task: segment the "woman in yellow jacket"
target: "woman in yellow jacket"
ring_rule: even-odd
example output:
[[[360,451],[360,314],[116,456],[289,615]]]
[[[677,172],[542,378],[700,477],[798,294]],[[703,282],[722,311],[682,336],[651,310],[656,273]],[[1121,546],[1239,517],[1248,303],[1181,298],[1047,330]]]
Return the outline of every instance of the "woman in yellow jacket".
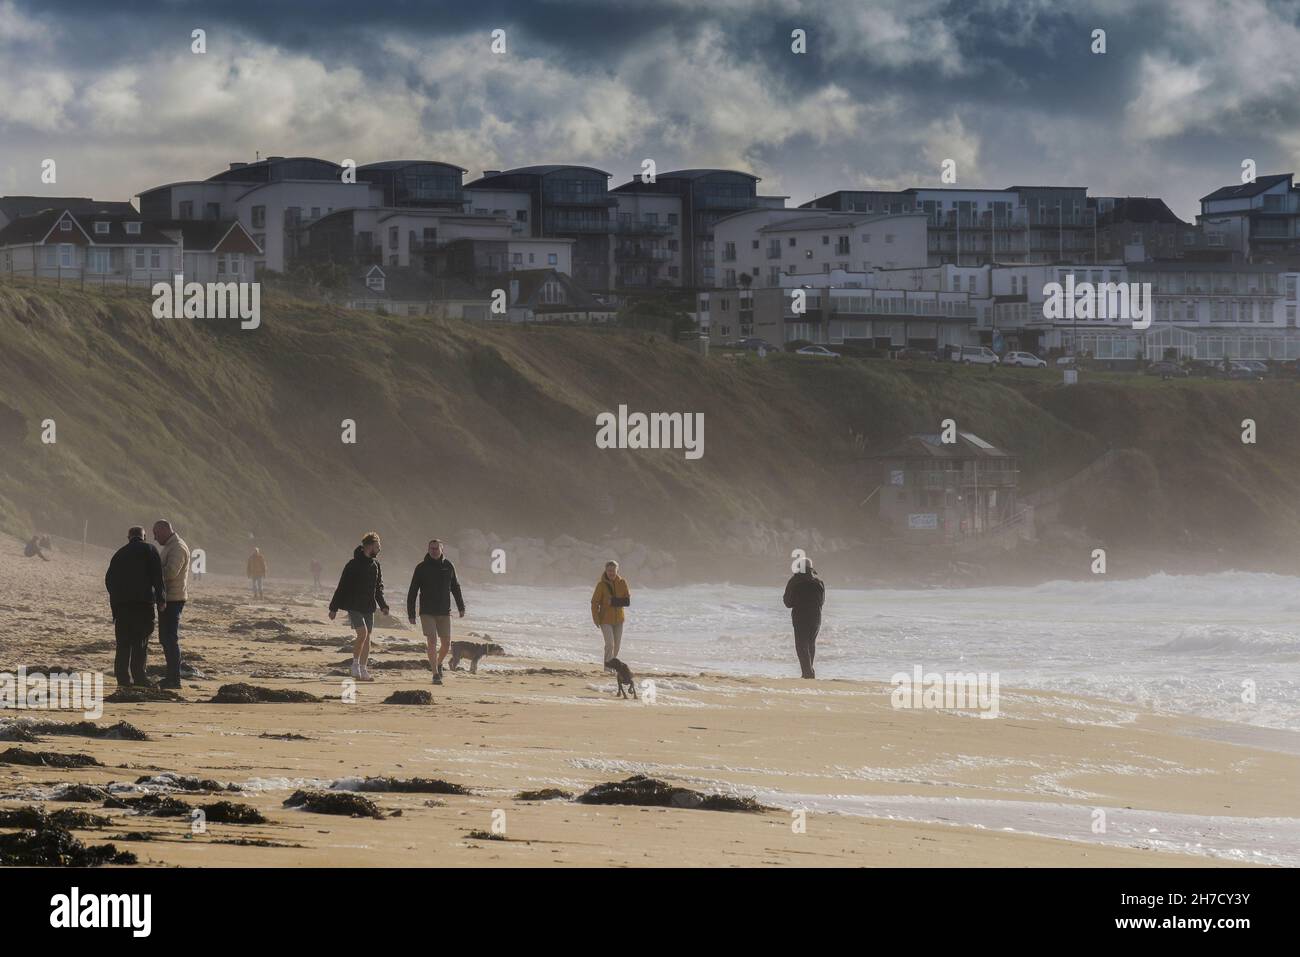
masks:
[[[592,619],[604,636],[604,662],[618,657],[625,615],[624,609],[630,604],[630,593],[627,581],[618,574],[618,563],[612,560],[606,563],[604,572],[596,585],[591,601]]]

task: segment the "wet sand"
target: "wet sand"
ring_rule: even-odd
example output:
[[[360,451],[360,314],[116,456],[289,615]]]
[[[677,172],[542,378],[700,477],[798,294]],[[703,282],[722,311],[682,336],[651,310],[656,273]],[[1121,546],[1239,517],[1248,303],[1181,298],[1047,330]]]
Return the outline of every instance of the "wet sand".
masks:
[[[654,674],[655,703],[620,700],[600,668],[510,656],[485,658],[476,676],[461,671],[434,688],[427,670],[374,668],[375,683],[356,685],[356,702],[344,702],[347,625],[326,619],[327,596],[302,583],[268,582],[266,599],[253,602],[240,580],[208,575],[194,586],[183,619],[183,650],[206,677],[183,681],[182,702],[105,703],[99,726],[126,721],[150,736],[146,742],[43,734],[39,743],[0,742],[0,747],[91,755],[103,766],[64,770],[0,762],[0,811],[31,805],[84,810],[112,817],[113,827],[75,831],[86,843],[112,842],[137,854],[142,865],[274,866],[571,865],[1166,866],[1276,862],[1263,835],[1277,831],[1284,851],[1295,829],[1300,756],[1227,742],[1232,726],[1066,695],[1003,689],[1000,718],[892,708],[886,685],[867,682],[730,677],[712,674]],[[8,543],[0,559],[0,626],[7,637],[0,672],[26,665],[57,665],[105,672],[104,692],[112,692],[112,629],[101,584],[108,551],[59,548],[51,563],[28,559]],[[197,806],[224,799],[257,808],[269,824],[212,824],[195,834],[188,817],[152,817],[121,808],[49,800],[66,784],[121,785],[166,772],[239,785],[238,793],[186,793],[154,785],[114,790],[122,797],[157,791]],[[752,796],[773,809],[756,813],[517,800],[518,791],[552,787],[574,794],[639,773],[704,793]],[[441,779],[470,789],[471,794],[367,793],[385,816],[353,819],[282,806],[289,795],[370,776]],[[210,703],[219,686],[235,683],[310,692],[321,702],[247,705]],[[377,629],[372,662],[420,662],[424,648],[410,629]],[[4,711],[0,726],[31,720],[80,721],[81,713]],[[383,704],[392,691],[431,690],[432,706]],[[469,617],[455,621],[458,638],[483,629]],[[1107,833],[1096,834],[1096,808],[1106,809]],[[241,839],[288,846],[242,846],[217,842]],[[128,831],[150,834],[152,841],[116,840]],[[1203,841],[1187,837],[1214,817]],[[154,634],[150,662],[164,663]],[[496,826],[506,840],[486,839]]]

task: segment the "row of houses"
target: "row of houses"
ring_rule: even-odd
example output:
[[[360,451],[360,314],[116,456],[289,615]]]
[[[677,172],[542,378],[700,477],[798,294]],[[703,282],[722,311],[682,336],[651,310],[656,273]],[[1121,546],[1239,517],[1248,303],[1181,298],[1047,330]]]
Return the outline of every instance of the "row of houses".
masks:
[[[758,176],[730,169],[685,169],[632,178],[616,186],[610,173],[588,166],[547,165],[488,171],[468,183],[462,166],[433,160],[394,160],[354,166],[311,157],[275,157],[235,163],[204,179],[169,183],[139,192],[137,204],[62,197],[0,197],[0,273],[144,282],[181,271],[192,280],[242,279],[324,263],[344,268],[349,278],[348,301],[362,308],[522,321],[555,316],[582,322],[606,319],[624,293],[676,288],[697,293],[700,325],[717,339],[758,334],[773,341],[858,342],[895,346],[987,343],[1037,350],[1081,348],[1122,358],[1148,345],[1117,327],[1046,321],[1040,308],[1046,279],[1062,272],[1128,282],[1152,273],[1182,291],[1159,294],[1166,336],[1195,351],[1237,350],[1242,343],[1201,339],[1259,334],[1268,344],[1245,348],[1289,355],[1294,301],[1285,295],[1300,264],[1300,190],[1286,173],[1207,193],[1194,223],[1183,222],[1158,198],[1092,196],[1081,186],[1014,186],[998,189],[838,190],[791,208],[785,196],[760,194]],[[789,289],[815,289],[817,308],[797,317],[788,311]],[[1224,293],[1254,274],[1271,275],[1266,292]],[[508,310],[488,308],[497,289],[509,290]]]

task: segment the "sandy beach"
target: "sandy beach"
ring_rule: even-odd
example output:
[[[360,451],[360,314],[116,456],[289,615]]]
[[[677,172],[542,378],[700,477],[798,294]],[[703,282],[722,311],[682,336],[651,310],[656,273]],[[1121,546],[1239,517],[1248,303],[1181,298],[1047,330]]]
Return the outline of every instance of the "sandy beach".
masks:
[[[433,688],[413,629],[377,629],[372,661],[376,682],[357,685],[355,702],[344,701],[347,627],[326,617],[327,592],[313,594],[310,584],[270,580],[265,600],[252,601],[240,580],[209,576],[192,585],[182,630],[185,657],[206,676],[184,680],[180,702],[105,703],[97,726],[128,722],[148,741],[40,733],[36,742],[0,741],[0,749],[90,755],[100,764],[69,769],[0,761],[0,811],[30,806],[105,814],[112,824],[74,832],[88,844],[112,843],[137,855],[140,865],[231,866],[621,865],[626,866],[1174,866],[1290,863],[1300,846],[1295,796],[1300,790],[1300,755],[1233,743],[1235,726],[1205,719],[1159,715],[1086,697],[1002,688],[1000,716],[892,708],[888,684],[856,681],[778,679],[680,671],[637,674],[654,682],[654,703],[617,699],[613,680],[593,663],[583,665],[507,655],[484,659],[476,676],[460,671]],[[105,672],[104,693],[112,693],[112,629],[101,584],[108,550],[59,544],[51,563],[25,558],[12,546],[0,553],[0,624],[7,639],[0,672],[46,665]],[[702,793],[751,797],[770,809],[755,813],[518,799],[519,791],[555,788],[572,795],[637,773]],[[260,811],[265,824],[210,823],[196,834],[188,816],[158,817],[127,807],[55,800],[73,783],[101,786],[118,799],[158,793],[198,806],[225,799]],[[365,792],[382,817],[348,817],[283,806],[297,790],[349,793],[366,777],[437,779],[467,788],[468,794]],[[319,703],[212,704],[218,687],[237,683],[309,692]],[[0,711],[0,736],[33,722],[82,720],[80,712]],[[167,775],[210,779],[238,791],[184,792]],[[432,705],[384,704],[393,691],[431,690]],[[457,623],[458,637],[488,633],[472,614]],[[163,664],[155,633],[150,664]]]

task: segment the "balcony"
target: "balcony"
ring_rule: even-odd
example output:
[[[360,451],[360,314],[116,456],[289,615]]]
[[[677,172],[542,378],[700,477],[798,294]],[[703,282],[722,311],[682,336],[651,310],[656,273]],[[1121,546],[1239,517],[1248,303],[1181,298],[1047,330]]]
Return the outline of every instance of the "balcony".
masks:
[[[606,193],[594,192],[559,190],[543,191],[542,197],[543,202],[549,205],[583,206],[587,207],[596,206],[611,207],[619,205],[617,198],[610,196]]]
[[[549,235],[577,233],[584,234],[610,234],[612,227],[611,221],[581,220],[562,220],[544,220],[545,233]]]
[[[621,262],[645,262],[660,263],[672,260],[672,254],[669,250],[643,247],[620,247],[615,250],[615,260]]]
[[[665,224],[621,221],[613,224],[613,232],[624,235],[669,235],[673,232],[675,227]]]

